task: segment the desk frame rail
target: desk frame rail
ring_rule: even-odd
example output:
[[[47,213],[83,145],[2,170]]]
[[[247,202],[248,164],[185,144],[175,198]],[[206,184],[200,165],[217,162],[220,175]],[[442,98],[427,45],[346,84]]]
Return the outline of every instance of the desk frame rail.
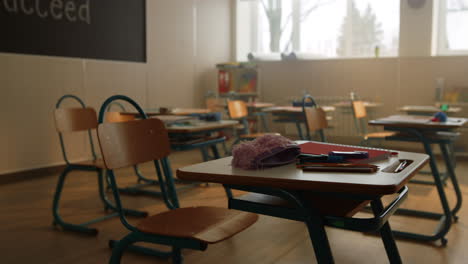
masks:
[[[269,204],[253,202],[230,197],[229,200],[229,208],[292,220],[300,221],[306,224],[318,263],[334,263],[334,260],[326,232],[325,225],[344,229],[365,232],[380,232],[389,261],[393,264],[398,263],[402,263],[402,261],[389,224],[388,219],[397,209],[407,196],[409,189],[405,186],[398,192],[398,196],[384,209],[380,196],[343,194],[339,193],[324,193],[324,195],[363,201],[370,200],[374,217],[365,219],[348,217],[326,216],[321,215],[314,207],[311,201],[303,199],[301,191],[292,191],[281,189],[225,184],[224,188],[234,189],[267,195],[278,197],[289,203],[292,207],[277,206]]]
[[[410,239],[427,242],[435,241],[440,239],[442,246],[445,246],[448,242],[445,236],[450,229],[452,222],[458,220],[457,212],[460,210],[462,203],[462,195],[455,172],[453,162],[449,151],[451,140],[433,138],[427,137],[424,131],[431,131],[431,129],[424,128],[420,130],[415,128],[401,127],[394,127],[384,126],[384,130],[388,130],[402,132],[413,136],[416,138],[402,137],[397,136],[386,138],[390,140],[418,141],[423,144],[425,151],[430,157],[429,162],[435,185],[437,189],[441,204],[443,209],[443,213],[436,213],[418,210],[408,209],[401,209],[397,210],[396,214],[439,220],[439,224],[432,234],[430,235],[401,231],[393,231],[395,237]],[[447,174],[452,183],[456,196],[456,203],[452,210],[448,202],[444,188],[444,182],[439,172],[434,154],[432,150],[432,144],[439,144],[447,170]],[[435,130],[440,132],[440,129]]]

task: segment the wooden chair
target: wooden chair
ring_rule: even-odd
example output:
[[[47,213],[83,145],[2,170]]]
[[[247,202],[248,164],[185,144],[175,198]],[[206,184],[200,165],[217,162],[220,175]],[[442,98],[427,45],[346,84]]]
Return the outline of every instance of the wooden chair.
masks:
[[[367,128],[367,114],[365,106],[363,101],[352,101],[352,107],[355,124],[358,133],[362,138],[361,145],[369,145],[370,141],[380,141],[385,140],[386,137],[390,137],[395,135],[397,133],[389,131],[375,132],[368,133]]]
[[[202,206],[198,207],[178,208],[178,204],[171,203],[168,193],[175,192],[172,176],[172,171],[168,161],[168,156],[170,152],[170,145],[168,133],[163,122],[157,119],[144,119],[121,123],[103,123],[98,126],[98,138],[106,167],[109,171],[109,176],[115,201],[120,211],[120,217],[122,224],[131,232],[122,239],[116,243],[111,243],[113,250],[110,263],[120,263],[123,252],[128,248],[155,256],[172,257],[173,263],[182,263],[181,249],[188,249],[205,250],[209,244],[217,243],[229,238],[245,229],[257,221],[258,215],[222,208]],[[131,166],[148,161],[152,161],[162,167],[162,172],[157,175],[166,205],[170,210],[146,218],[136,226],[131,225],[127,220],[122,210],[122,205],[113,169]],[[171,252],[162,252],[151,249],[133,245],[137,242],[144,242],[155,243],[172,247]]]
[[[53,225],[61,227],[66,230],[81,232],[88,234],[95,235],[98,233],[98,229],[86,227],[87,225],[107,219],[114,216],[118,216],[118,214],[113,214],[98,218],[83,224],[73,224],[64,221],[59,213],[59,204],[65,180],[68,174],[73,171],[93,171],[98,173],[98,180],[99,196],[104,205],[104,209],[116,211],[118,209],[108,199],[105,193],[103,181],[104,175],[104,164],[102,160],[97,157],[94,147],[91,131],[97,128],[97,119],[95,109],[86,107],[82,100],[76,96],[72,95],[65,95],[58,100],[54,113],[56,128],[58,133],[63,156],[66,164],[66,167],[59,177],[54,196],[52,209],[53,213]],[[79,162],[73,162],[69,161],[65,145],[64,134],[67,134],[79,131],[87,131],[91,150],[91,159]],[[62,102],[67,99],[72,99],[80,104],[80,108],[60,108]],[[128,209],[124,209],[125,213],[136,216],[146,216],[148,213]]]
[[[237,135],[237,139],[234,144],[235,144],[242,140],[252,140],[264,135],[268,134],[281,135],[278,133],[250,133],[249,123],[247,117],[248,119],[248,110],[247,106],[245,102],[241,100],[235,100],[231,101],[228,101],[228,111],[231,119],[235,119],[240,121],[241,123],[238,128],[242,133]]]
[[[222,100],[219,98],[213,97],[209,97],[205,99],[206,108],[210,110],[212,112],[225,112],[225,108],[224,108]]]
[[[318,107],[314,100],[312,96],[308,95],[303,97],[302,103],[302,107],[306,126],[306,140],[312,140],[311,134],[312,132],[318,134],[322,142],[326,142],[326,138],[324,133],[324,129],[328,128],[328,123],[326,117],[326,115],[322,108]],[[313,102],[310,106],[308,102]]]
[[[138,115],[127,115],[120,113],[126,111],[125,107],[118,101],[120,100],[128,102],[136,107],[138,104],[128,97],[120,95],[110,96],[102,105],[99,114],[98,123],[103,123],[103,119],[110,123],[127,122],[136,120],[135,116],[140,116],[144,118],[146,116],[141,113]],[[119,191],[126,194],[141,194],[162,197],[163,195],[161,191],[153,190],[145,188],[149,186],[158,186],[161,184],[155,179],[151,179],[143,175],[137,164],[133,166],[135,174],[137,177],[137,184],[120,188]],[[200,183],[183,182],[184,186],[180,186],[175,190],[182,190],[198,186]],[[216,144],[224,140],[224,138],[218,138],[210,142],[199,142],[198,145],[208,144],[209,143]],[[178,203],[178,199],[175,193],[171,195],[170,199],[176,203]],[[209,156],[206,149],[202,151],[205,162],[209,158],[205,158],[205,156]],[[119,107],[120,112],[110,111],[113,106]],[[185,146],[170,146],[174,149],[182,148]],[[160,173],[161,168],[157,168],[157,172]],[[182,181],[175,179],[174,182],[182,182]],[[219,153],[216,158],[220,158]],[[157,163],[156,166],[160,166]],[[108,187],[110,188],[110,183]]]

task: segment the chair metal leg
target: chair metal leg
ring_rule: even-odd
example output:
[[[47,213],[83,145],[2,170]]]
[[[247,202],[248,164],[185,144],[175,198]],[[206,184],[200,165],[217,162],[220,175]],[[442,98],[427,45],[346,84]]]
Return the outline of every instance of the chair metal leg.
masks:
[[[260,120],[262,125],[263,131],[264,132],[269,132],[269,128],[268,123],[266,116],[266,114],[264,113],[262,113],[258,116],[260,116]]]
[[[106,194],[105,191],[103,182],[104,182],[103,178],[106,177],[107,179],[107,175],[105,176],[104,177],[103,172],[101,169],[98,173],[98,182],[99,196],[104,205],[105,210],[107,210],[118,211],[115,205],[111,203]],[[131,209],[123,208],[123,212],[127,215],[138,217],[144,217],[148,216],[148,213],[143,211],[135,210]]]
[[[114,241],[112,242],[110,241],[109,245],[112,249],[113,248],[111,257],[109,263],[112,264],[119,264],[121,261],[122,256],[124,251],[132,244],[136,242],[136,239],[133,237],[136,236],[132,233],[128,234],[130,235],[125,236],[122,240],[118,241]]]
[[[379,230],[390,263],[395,264],[401,264],[402,262],[398,249],[391,230],[388,220]],[[380,199],[378,200],[373,200],[371,203],[373,213],[377,217],[383,212],[384,208]]]
[[[142,183],[158,184],[160,183],[156,180],[154,180],[147,178],[144,176],[143,175],[138,167],[138,165],[134,165],[133,167],[134,171],[137,176],[137,182],[139,183],[144,182]]]
[[[213,154],[213,158],[215,159],[219,159],[221,157],[217,148],[216,144],[212,144],[214,145],[210,146],[211,149]]]
[[[70,166],[67,166],[60,176],[57,184],[53,200],[53,204],[52,209],[54,219],[53,224],[55,226],[57,225],[62,227],[63,229],[72,231],[81,232],[87,234],[93,235],[97,235],[98,230],[94,228],[89,228],[82,224],[73,224],[65,222],[61,217],[59,213],[59,204],[64,184],[67,174],[73,170]]]
[[[146,247],[131,244],[126,247],[127,250],[132,252],[146,255],[164,259],[171,258],[169,257],[173,256],[173,251],[162,251]],[[109,240],[109,247],[113,249],[117,246],[120,241],[113,240]],[[140,241],[138,238],[135,238],[135,242],[133,243]]]
[[[201,147],[200,149],[202,156],[203,161],[208,161],[210,160],[208,152],[206,148],[207,147]]]
[[[454,167],[454,163],[451,158],[451,156],[448,149],[449,145],[448,147],[446,144],[440,143],[442,144],[439,144],[445,163],[447,169],[447,173],[451,180],[455,191],[456,197],[456,204],[452,211],[452,214],[455,221],[459,220],[457,215],[456,217],[457,212],[460,210],[462,203],[462,194],[456,176]]]

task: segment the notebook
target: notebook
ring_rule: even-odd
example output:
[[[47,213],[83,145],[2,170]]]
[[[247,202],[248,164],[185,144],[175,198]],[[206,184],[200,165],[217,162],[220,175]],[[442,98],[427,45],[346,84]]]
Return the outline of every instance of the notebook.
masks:
[[[309,154],[313,154],[317,155],[324,154],[328,155],[329,152],[334,151],[367,151],[369,155],[369,158],[363,159],[348,159],[347,162],[352,163],[360,163],[364,164],[387,159],[393,155],[397,155],[399,153],[386,150],[349,146],[335,144],[331,144],[316,142],[309,142],[299,145],[302,153]]]

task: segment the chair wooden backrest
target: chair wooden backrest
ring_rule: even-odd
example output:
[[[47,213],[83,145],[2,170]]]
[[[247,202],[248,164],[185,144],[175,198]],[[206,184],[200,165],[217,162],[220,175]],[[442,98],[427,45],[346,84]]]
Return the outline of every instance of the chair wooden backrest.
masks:
[[[135,120],[127,122],[109,123],[103,123],[98,126],[98,136],[104,161],[107,168],[112,169],[120,168],[134,165],[145,162],[161,159],[167,157],[170,153],[170,146],[168,133],[163,122],[158,119],[145,119],[141,120]]]
[[[307,107],[303,110],[305,111],[305,115],[308,128],[310,132],[316,132],[316,131],[324,129],[328,127],[328,123],[326,119],[326,115],[323,109],[319,107],[320,108],[315,108]]]
[[[328,123],[326,119],[326,115],[322,108],[318,107],[318,106],[315,100],[311,95],[308,94],[303,97],[302,102],[303,117],[306,124],[306,140],[311,140],[311,132],[318,133],[320,137],[321,141],[326,142],[326,138],[323,129],[328,128]]]
[[[248,111],[247,106],[245,102],[241,100],[235,100],[231,101],[228,101],[228,108],[229,114],[232,119],[238,119],[247,117],[248,113]]]
[[[353,111],[355,118],[359,119],[364,118],[367,116],[366,109],[363,101],[352,101],[352,105]]]
[[[355,124],[358,134],[362,136],[366,134],[367,134],[367,121],[366,119],[367,115],[366,108],[363,101],[352,101],[352,108]]]
[[[206,108],[210,110],[212,112],[224,112],[224,108],[221,99],[213,97],[210,97],[205,99]]]
[[[59,98],[55,106],[54,115],[56,129],[58,133],[63,157],[65,161],[68,165],[72,163],[68,159],[65,145],[64,134],[65,133],[81,131],[87,131],[90,147],[92,159],[96,161],[97,157],[94,147],[93,139],[91,131],[97,128],[98,122],[96,112],[93,108],[86,107],[83,101],[77,96],[70,94],[66,94]],[[68,108],[61,108],[62,103],[67,100],[74,101],[82,107]]]
[[[133,115],[126,115],[122,114],[119,112],[106,112],[105,116],[106,122],[112,123],[117,122],[126,122],[130,121],[135,120],[135,116]]]
[[[92,129],[96,129],[98,124],[96,111],[92,108],[58,108],[54,110],[54,113],[56,128],[59,133],[79,131],[87,130]]]

